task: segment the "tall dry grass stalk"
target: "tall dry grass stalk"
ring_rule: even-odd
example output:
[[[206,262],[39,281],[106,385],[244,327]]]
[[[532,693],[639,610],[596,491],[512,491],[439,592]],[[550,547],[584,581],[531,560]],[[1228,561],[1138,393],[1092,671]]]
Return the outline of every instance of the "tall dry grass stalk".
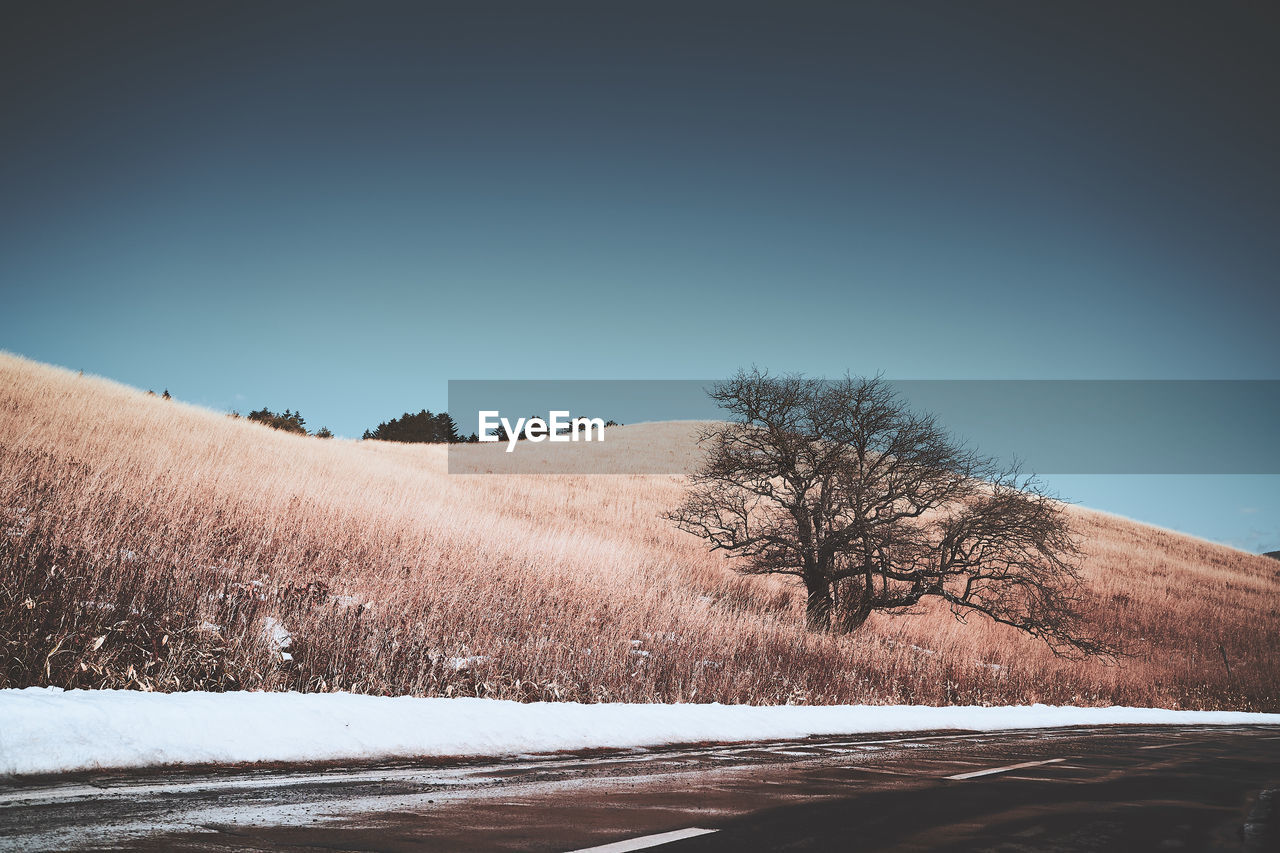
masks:
[[[679,476],[450,476],[443,447],[315,439],[293,435],[5,354],[0,357],[0,686],[127,687],[164,690],[212,689],[343,690],[385,694],[494,696],[529,700],[987,704],[1038,702],[1280,710],[1280,584],[1276,562],[1106,515],[1073,509],[1087,552],[1091,622],[1101,634],[1125,638],[1133,654],[1116,666],[1060,660],[1035,641],[985,621],[962,625],[934,607],[906,616],[877,615],[853,637],[817,636],[804,632],[799,593],[778,579],[746,578],[658,516],[678,502],[684,484]],[[687,423],[618,428],[608,438],[621,453],[695,456]]]

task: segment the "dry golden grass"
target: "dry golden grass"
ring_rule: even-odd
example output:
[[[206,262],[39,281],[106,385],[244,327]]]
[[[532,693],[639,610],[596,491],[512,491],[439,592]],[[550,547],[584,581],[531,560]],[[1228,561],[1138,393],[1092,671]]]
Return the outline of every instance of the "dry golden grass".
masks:
[[[444,447],[304,438],[9,355],[0,355],[0,668],[0,686],[129,687],[164,690],[257,688],[619,701],[1124,704],[1280,710],[1280,584],[1276,562],[1102,514],[1074,509],[1086,548],[1095,629],[1130,642],[1134,654],[1116,666],[1060,660],[1035,641],[978,619],[963,626],[935,608],[904,616],[879,615],[852,637],[814,636],[801,630],[800,596],[781,580],[740,577],[722,558],[659,518],[680,499],[680,476],[449,475]],[[695,460],[688,423],[611,429],[607,444],[617,452]],[[292,634],[287,661],[269,637],[276,623]]]

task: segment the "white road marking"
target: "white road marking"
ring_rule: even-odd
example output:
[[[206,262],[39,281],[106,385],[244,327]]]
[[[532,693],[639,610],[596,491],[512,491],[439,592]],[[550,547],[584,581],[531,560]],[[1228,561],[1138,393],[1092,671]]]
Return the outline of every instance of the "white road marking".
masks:
[[[984,770],[965,773],[944,777],[950,780],[964,780],[1031,767],[1063,762],[1065,758],[1057,758],[1047,760],[1027,762]]]
[[[688,828],[626,840],[588,848],[583,848],[571,853],[624,853],[637,850],[647,849],[680,840],[713,833],[719,830],[698,828]]]
[[[875,768],[863,766],[856,766],[849,769],[862,773],[874,773],[899,776],[910,776],[914,777],[919,775],[917,773],[888,770],[883,768]]]
[[[1153,745],[1150,745],[1139,747],[1140,750],[1150,750],[1159,749],[1176,746],[1191,745],[1201,742],[1195,741],[1174,741],[1171,742]]]

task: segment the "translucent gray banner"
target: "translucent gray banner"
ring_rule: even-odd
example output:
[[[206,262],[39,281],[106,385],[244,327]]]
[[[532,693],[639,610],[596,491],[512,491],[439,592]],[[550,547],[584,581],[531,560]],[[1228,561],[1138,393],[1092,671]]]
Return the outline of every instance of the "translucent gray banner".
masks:
[[[958,439],[1001,461],[1021,460],[1024,471],[1045,474],[1280,474],[1280,380],[885,380],[914,411],[931,413]],[[725,415],[705,393],[714,380],[453,380],[449,382],[449,412],[464,436],[479,432],[481,412],[499,413],[512,428],[535,414],[545,421],[555,411],[560,422],[554,438],[534,427],[534,439],[450,445],[450,473],[680,474],[700,458],[691,440],[700,422],[722,420]],[[588,418],[589,441],[579,428],[577,442],[565,424],[573,418]],[[600,441],[594,419],[626,425],[606,427]]]

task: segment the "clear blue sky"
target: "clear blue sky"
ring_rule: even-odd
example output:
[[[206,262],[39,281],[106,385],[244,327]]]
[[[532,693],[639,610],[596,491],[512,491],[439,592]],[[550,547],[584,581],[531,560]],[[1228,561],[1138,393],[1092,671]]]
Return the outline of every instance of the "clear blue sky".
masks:
[[[688,378],[724,375],[751,363],[819,375],[882,372],[895,378],[1280,378],[1280,240],[1280,65],[1276,11],[1262,4],[888,3],[523,4],[39,4],[7,11],[0,46],[0,347],[222,409],[299,408],[310,422],[349,436],[408,409],[443,409],[448,378]],[[1057,484],[1066,497],[1257,550],[1280,548],[1280,488],[1275,477],[1084,479]]]

